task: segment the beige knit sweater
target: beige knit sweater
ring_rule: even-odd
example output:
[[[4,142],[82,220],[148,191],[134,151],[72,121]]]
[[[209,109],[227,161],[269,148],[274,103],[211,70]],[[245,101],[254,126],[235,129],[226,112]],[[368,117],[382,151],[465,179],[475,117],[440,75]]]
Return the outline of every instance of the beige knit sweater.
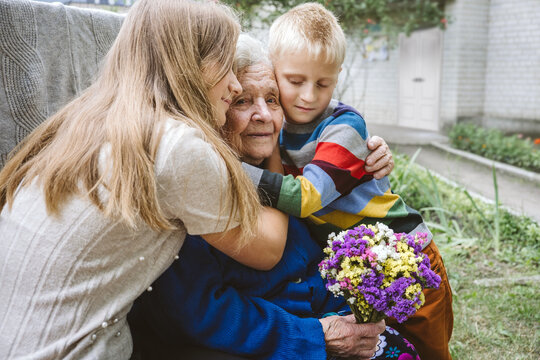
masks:
[[[225,195],[227,180],[223,161],[203,139],[201,132],[177,121],[169,120],[165,134],[159,145],[155,168],[158,182],[159,201],[168,218],[175,219],[179,227],[177,231],[155,232],[140,221],[137,231],[130,229],[121,223],[105,218],[100,211],[85,198],[75,196],[63,208],[59,218],[47,215],[42,193],[36,185],[21,189],[16,196],[12,209],[4,208],[0,215],[0,359],[128,359],[132,350],[131,338],[126,320],[126,315],[135,299],[171,264],[183,243],[186,231],[193,235],[225,231],[229,207]],[[218,207],[220,203],[225,205],[221,217]],[[236,222],[231,222],[230,227],[238,226]],[[108,158],[105,151],[102,159]]]
[[[178,219],[179,230],[159,233],[153,231],[141,222],[136,232],[106,218],[84,198],[72,198],[64,208],[59,219],[47,215],[41,192],[35,185],[18,192],[13,209],[4,208],[0,215],[0,359],[129,359],[132,347],[131,338],[125,317],[134,299],[151,285],[152,281],[173,262],[188,230],[192,235],[225,230],[225,218],[218,218],[221,191],[227,182],[220,159],[202,139],[199,132],[171,120],[160,144],[156,164],[161,205],[171,219]],[[102,58],[114,40],[122,22],[122,17],[113,13],[20,0],[0,0],[0,167],[4,165],[8,152],[41,122],[89,85]],[[229,214],[226,205],[223,214]]]

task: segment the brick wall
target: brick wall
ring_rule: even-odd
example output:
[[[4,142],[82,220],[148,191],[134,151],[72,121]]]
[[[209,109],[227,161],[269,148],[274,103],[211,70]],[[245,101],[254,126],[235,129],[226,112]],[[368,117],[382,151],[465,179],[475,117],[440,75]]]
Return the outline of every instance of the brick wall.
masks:
[[[483,116],[484,104],[489,17],[489,0],[477,0],[473,1],[456,1],[448,4],[446,10],[451,22],[444,34],[444,43],[441,86],[441,119],[444,128],[451,125],[459,118],[477,118]]]
[[[353,54],[355,49],[349,45],[348,52],[348,57],[346,60],[339,80],[338,87],[334,95],[344,102],[353,106],[359,110],[364,116],[367,122],[383,124],[397,124],[398,98],[399,62],[399,57],[396,49],[390,51],[388,60],[381,60],[369,62],[362,58],[360,53]]]
[[[530,131],[540,133],[540,0],[491,0],[491,6],[489,19],[490,23],[488,46],[484,117],[486,123],[499,127],[508,128],[512,127],[516,130]]]
[[[461,119],[474,119],[488,126],[517,131],[540,133],[540,0],[456,0],[447,3],[446,11],[451,21],[443,36],[443,54],[441,78],[440,119],[443,128],[447,128]],[[398,114],[399,50],[393,50],[388,61],[369,63],[369,71],[365,71],[362,64],[354,64],[352,74],[358,82],[341,97],[364,112],[369,122],[385,124],[398,124]],[[367,80],[365,92],[363,87],[366,74]]]
[[[443,34],[443,48],[441,78],[440,109],[440,120],[444,128],[446,123],[449,126],[454,123],[457,117],[458,107],[458,97],[459,77],[460,55],[459,48],[460,44],[459,33],[460,17],[456,15],[459,13],[459,6],[455,1],[446,6],[447,17],[452,20],[450,24]]]

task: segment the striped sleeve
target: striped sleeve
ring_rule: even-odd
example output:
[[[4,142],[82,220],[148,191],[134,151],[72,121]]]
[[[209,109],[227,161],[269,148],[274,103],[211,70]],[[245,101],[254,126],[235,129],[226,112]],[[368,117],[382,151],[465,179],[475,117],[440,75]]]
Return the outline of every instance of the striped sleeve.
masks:
[[[291,215],[299,217],[308,217],[340,197],[349,193],[357,186],[372,179],[371,175],[364,170],[364,161],[369,151],[367,147],[367,132],[365,123],[359,115],[347,112],[336,118],[330,119],[319,135],[313,159],[303,167],[303,174],[295,177],[291,175],[286,176],[255,168],[249,171],[260,192],[270,200],[272,206]]]

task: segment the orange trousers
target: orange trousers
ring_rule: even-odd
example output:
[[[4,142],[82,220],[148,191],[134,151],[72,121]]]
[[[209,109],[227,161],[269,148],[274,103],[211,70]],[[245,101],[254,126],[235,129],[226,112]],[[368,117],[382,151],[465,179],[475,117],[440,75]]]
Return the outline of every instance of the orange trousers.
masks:
[[[404,322],[400,324],[393,318],[386,318],[386,324],[396,329],[407,339],[414,345],[422,360],[444,360],[451,359],[448,344],[452,334],[453,326],[452,294],[445,267],[439,251],[433,240],[430,243],[423,251],[429,257],[431,265],[431,269],[441,277],[441,283],[439,289],[426,289],[423,291],[425,296],[425,304],[411,317]]]

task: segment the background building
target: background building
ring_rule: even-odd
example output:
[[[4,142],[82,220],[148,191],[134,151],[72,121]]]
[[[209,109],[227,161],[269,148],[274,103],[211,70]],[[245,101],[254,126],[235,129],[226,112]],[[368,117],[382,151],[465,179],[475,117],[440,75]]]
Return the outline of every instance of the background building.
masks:
[[[369,123],[395,125],[437,131],[445,129],[459,121],[472,120],[488,127],[496,127],[507,131],[540,134],[540,21],[540,0],[456,0],[447,2],[446,9],[448,24],[446,31],[427,29],[416,31],[409,37],[401,37],[397,46],[392,49],[385,60],[369,61],[351,52],[349,57],[350,71],[342,73],[342,99],[360,108]]]

